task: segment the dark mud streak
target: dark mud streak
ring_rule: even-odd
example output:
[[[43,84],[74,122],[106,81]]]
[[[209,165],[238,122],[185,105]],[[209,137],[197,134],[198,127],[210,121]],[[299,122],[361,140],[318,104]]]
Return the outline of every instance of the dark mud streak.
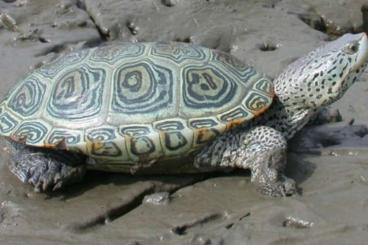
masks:
[[[364,4],[361,9],[363,17],[363,20],[362,31],[366,32],[368,35],[368,3],[366,4]]]
[[[298,18],[306,24],[312,28],[327,34],[328,30],[325,20],[321,16],[316,13],[312,12],[314,13],[306,14],[298,14]]]
[[[68,227],[69,230],[76,232],[85,232],[93,228],[98,226],[103,225],[116,219],[123,216],[141,205],[144,196],[154,193],[155,187],[153,183],[149,185],[141,191],[136,193],[132,196],[128,202],[122,202],[122,203],[109,208],[103,213],[98,215],[87,221],[80,223],[73,224]]]
[[[225,228],[229,230],[230,229],[234,227],[234,225],[236,225],[244,219],[250,216],[251,214],[250,212],[246,212],[246,213],[237,218],[237,220],[226,225],[225,224]]]
[[[191,222],[181,225],[176,226],[172,228],[172,232],[177,235],[185,235],[187,232],[187,230],[195,227],[204,225],[210,222],[215,221],[222,218],[224,216],[218,213],[212,213],[200,218],[196,219]]]
[[[283,0],[269,0],[271,1],[266,1],[263,5],[264,8],[274,8]]]
[[[94,25],[99,34],[102,41],[106,41],[110,38],[109,31],[107,33],[103,30],[102,29],[96,22],[93,16],[88,10],[83,0],[77,0],[76,5],[76,7],[80,9],[86,13],[87,14]]]
[[[300,20],[312,28],[316,30],[324,33],[329,35],[329,39],[325,41],[332,40],[339,36],[341,36],[347,33],[353,33],[368,32],[368,4],[364,4],[361,8],[363,22],[362,26],[357,27],[351,26],[345,28],[341,28],[333,23],[327,23],[326,18],[318,13],[319,12],[312,7],[308,13],[300,14],[296,14]]]
[[[54,45],[50,47],[43,49],[42,51],[35,54],[35,57],[40,57],[45,56],[51,53],[61,53],[67,48],[67,44],[56,44],[58,45]]]

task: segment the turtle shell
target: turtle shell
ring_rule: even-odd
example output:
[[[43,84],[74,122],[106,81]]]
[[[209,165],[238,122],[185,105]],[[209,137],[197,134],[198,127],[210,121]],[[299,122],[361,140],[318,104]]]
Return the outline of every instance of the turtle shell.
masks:
[[[160,159],[170,159],[185,156],[199,149],[215,138],[231,128],[253,118],[267,109],[272,102],[273,96],[272,82],[263,75],[228,54],[202,47],[179,43],[120,43],[120,44],[93,48],[67,54],[34,71],[14,87],[0,105],[0,134],[33,146],[48,147],[80,152],[87,155],[103,168],[117,170],[139,163],[144,164]]]

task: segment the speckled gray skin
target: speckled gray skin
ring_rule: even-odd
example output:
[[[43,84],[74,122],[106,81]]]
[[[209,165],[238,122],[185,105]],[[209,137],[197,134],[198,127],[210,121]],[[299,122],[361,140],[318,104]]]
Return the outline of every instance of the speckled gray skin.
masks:
[[[357,79],[367,65],[368,53],[368,43],[366,34],[347,34],[337,40],[329,43],[325,46],[318,49],[299,59],[287,67],[274,82],[276,95],[277,97],[269,110],[263,115],[244,127],[230,132],[220,137],[202,151],[195,159],[195,164],[200,167],[237,167],[251,170],[252,174],[251,181],[256,184],[258,188],[262,193],[273,196],[281,196],[293,194],[296,190],[295,182],[282,174],[286,161],[286,151],[287,147],[286,140],[290,139],[296,132],[306,125],[317,110],[332,103],[342,97],[347,90]]]
[[[9,170],[15,175],[24,183],[28,183],[34,186],[34,191],[39,192],[49,190],[55,190],[61,188],[62,186],[80,181],[84,176],[86,169],[84,164],[79,164],[86,161],[86,157],[84,155],[62,151],[50,151],[50,149],[33,147],[18,143],[9,140],[7,143],[7,147],[10,152]]]
[[[273,196],[283,196],[295,193],[295,182],[283,175],[286,159],[287,140],[308,122],[317,109],[330,104],[340,98],[355,81],[361,72],[368,58],[368,42],[365,34],[352,35],[348,34],[312,52],[288,66],[284,72],[274,81],[276,97],[271,107],[265,114],[248,124],[238,127],[216,139],[195,156],[194,165],[200,169],[237,168],[251,169],[252,175],[252,181],[262,193]],[[22,147],[20,144],[11,144],[12,151],[16,152],[13,156],[22,155],[21,160],[14,156],[9,168],[24,182],[28,182],[36,186],[37,190],[55,189],[79,179],[84,175],[85,164],[75,166],[73,159],[63,160],[56,158],[48,151],[40,151]],[[34,158],[26,156],[37,154],[37,164],[34,164]]]

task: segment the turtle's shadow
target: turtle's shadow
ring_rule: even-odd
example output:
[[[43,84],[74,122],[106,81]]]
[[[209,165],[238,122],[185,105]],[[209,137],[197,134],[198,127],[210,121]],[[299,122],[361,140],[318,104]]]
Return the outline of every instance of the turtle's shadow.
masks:
[[[152,184],[152,192],[166,191],[173,192],[178,189],[195,183],[211,177],[214,174],[191,174],[169,175],[133,175],[121,173],[113,173],[97,171],[88,171],[82,181],[65,187],[60,190],[46,193],[49,198],[60,198],[63,200],[71,199],[77,197],[98,187],[101,186],[129,187],[136,188],[132,185],[143,182],[148,182]]]
[[[82,182],[67,186],[60,190],[53,192],[47,193],[48,198],[60,198],[64,200],[71,199],[79,196],[87,192],[100,186],[106,185],[126,187],[132,186],[139,182],[148,182],[152,183],[154,192],[163,191],[173,192],[180,188],[212,178],[220,177],[243,176],[246,178],[250,179],[250,170],[237,170],[230,173],[223,172],[219,172],[195,174],[159,175],[140,175],[136,176],[122,173],[111,173],[95,171],[88,171]],[[291,153],[288,157],[288,161],[286,171],[286,175],[296,181],[298,185],[302,183],[312,175],[315,169],[315,164],[303,160],[303,157]],[[253,187],[251,183],[249,183],[249,188]]]
[[[313,163],[304,159],[308,156],[306,155],[293,153],[291,152],[289,153],[288,154],[288,160],[285,173],[286,175],[287,176],[295,180],[298,186],[299,186],[304,182],[311,177],[316,169],[316,165]],[[303,194],[303,189],[299,188],[298,190],[299,194]]]

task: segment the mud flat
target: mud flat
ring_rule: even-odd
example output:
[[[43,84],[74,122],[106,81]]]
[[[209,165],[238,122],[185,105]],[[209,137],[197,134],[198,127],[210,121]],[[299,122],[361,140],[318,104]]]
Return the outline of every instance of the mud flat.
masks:
[[[368,72],[333,108],[340,111],[343,121],[336,124],[317,126],[303,130],[294,141],[289,154],[288,175],[296,179],[301,189],[299,195],[286,198],[271,198],[260,196],[249,182],[249,174],[245,172],[219,175],[198,175],[137,177],[117,174],[89,173],[84,182],[52,195],[34,193],[31,187],[19,183],[6,168],[6,156],[2,153],[0,164],[0,244],[7,244],[169,244],[366,244],[368,236],[368,139],[366,126],[368,122]],[[222,0],[142,0],[136,1],[98,0],[94,1],[4,0],[0,2],[1,21],[0,34],[0,68],[1,80],[0,98],[4,96],[9,89],[30,70],[51,60],[62,53],[115,41],[179,41],[195,43],[229,52],[272,77],[276,76],[287,64],[321,44],[345,32],[367,31],[367,15],[363,16],[365,0],[342,0],[334,2],[326,0],[266,0],[262,1]],[[326,134],[331,141],[320,142],[316,135]]]

